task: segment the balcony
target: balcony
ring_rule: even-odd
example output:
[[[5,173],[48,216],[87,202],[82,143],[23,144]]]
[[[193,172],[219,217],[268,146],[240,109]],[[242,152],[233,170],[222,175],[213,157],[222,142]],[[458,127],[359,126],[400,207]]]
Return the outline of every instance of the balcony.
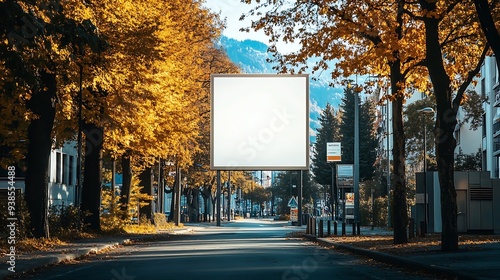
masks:
[[[496,83],[493,88],[494,100],[494,107],[500,107],[500,84],[498,83]]]
[[[492,143],[493,145],[493,156],[496,157],[500,157],[500,141],[497,140]]]
[[[500,137],[500,118],[496,118],[494,121],[492,129],[493,131],[493,138],[497,138]]]

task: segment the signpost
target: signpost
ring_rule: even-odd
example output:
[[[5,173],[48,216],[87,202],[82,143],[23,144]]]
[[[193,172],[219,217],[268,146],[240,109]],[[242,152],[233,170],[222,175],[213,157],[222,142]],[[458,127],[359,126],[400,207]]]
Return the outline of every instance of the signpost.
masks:
[[[346,189],[353,189],[354,185],[354,164],[337,164],[337,184],[338,188],[342,189],[342,193],[341,197],[343,201],[342,206],[343,210],[342,217],[343,217],[342,222],[342,235],[345,235],[345,231],[346,219],[350,218],[355,216],[346,216],[347,212],[354,213],[354,203],[347,205],[346,193]]]
[[[341,161],[341,142],[327,142],[326,159],[328,163],[333,163],[330,166],[332,171],[332,175],[330,193],[330,204],[332,211],[332,219],[335,220],[335,217],[338,217],[338,211],[339,213],[338,204],[338,190],[336,185],[335,174],[335,167],[336,169],[335,163]],[[333,212],[335,208],[335,213]]]
[[[287,205],[289,208],[290,206],[290,220],[292,223],[297,222],[298,222],[298,203],[295,196],[292,196]]]
[[[341,143],[339,142],[327,142],[327,162],[334,162],[341,161]]]

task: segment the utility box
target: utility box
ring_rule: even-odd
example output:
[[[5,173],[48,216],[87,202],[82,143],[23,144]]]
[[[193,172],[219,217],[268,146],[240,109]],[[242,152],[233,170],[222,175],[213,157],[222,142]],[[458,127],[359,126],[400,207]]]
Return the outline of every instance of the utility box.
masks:
[[[457,225],[458,231],[462,233],[469,232],[500,233],[500,179],[490,179],[490,173],[485,171],[468,171],[466,172],[456,172],[454,177],[457,196]],[[418,226],[424,219],[424,195],[425,189],[427,190],[428,218],[427,232],[442,232],[441,216],[440,187],[438,175],[436,171],[427,171],[424,186],[424,173],[420,172],[416,174],[416,204],[412,212],[412,216]]]

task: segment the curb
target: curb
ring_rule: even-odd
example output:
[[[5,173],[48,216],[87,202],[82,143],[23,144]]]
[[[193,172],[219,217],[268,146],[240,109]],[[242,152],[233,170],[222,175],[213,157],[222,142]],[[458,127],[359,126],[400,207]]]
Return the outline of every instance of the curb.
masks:
[[[424,262],[408,259],[410,258],[403,257],[381,252],[365,249],[343,244],[336,243],[325,239],[326,238],[319,238],[313,235],[307,234],[302,235],[309,240],[318,242],[320,245],[332,248],[345,250],[358,255],[365,256],[377,261],[406,268],[422,270],[440,276],[447,276],[452,277],[457,280],[490,280],[494,278],[481,277],[464,272],[461,272],[447,267],[436,265],[431,265]]]
[[[116,247],[130,242],[131,240],[127,238],[123,240],[93,247],[84,249],[77,249],[77,251],[72,253],[65,253],[58,255],[51,255],[43,257],[38,259],[26,260],[20,259],[19,262],[26,261],[32,264],[24,265],[16,266],[16,269],[14,273],[8,271],[6,268],[0,271],[0,279],[10,279],[7,277],[13,277],[39,269],[45,267],[58,264],[66,261],[70,261],[82,258],[91,255],[96,254],[104,250]]]
[[[25,265],[17,265],[15,272],[8,271],[6,267],[0,271],[0,279],[7,279],[45,267],[62,263],[62,262],[76,260],[85,257],[89,255],[93,255],[105,250],[110,249],[136,241],[147,241],[154,238],[153,236],[140,236],[136,237],[126,238],[113,242],[110,242],[105,244],[93,246],[89,248],[81,249],[76,249],[76,251],[71,253],[54,253],[54,255],[50,255],[36,259],[24,260],[20,259],[15,262],[25,262]],[[194,231],[190,228],[179,230],[172,232],[167,232],[164,234],[177,235],[184,234]]]

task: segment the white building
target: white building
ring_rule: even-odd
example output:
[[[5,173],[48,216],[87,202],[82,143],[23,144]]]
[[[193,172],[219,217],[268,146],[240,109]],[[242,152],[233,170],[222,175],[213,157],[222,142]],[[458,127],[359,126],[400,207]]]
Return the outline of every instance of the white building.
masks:
[[[491,172],[490,173],[491,178],[499,178],[499,166],[500,146],[500,108],[500,88],[498,70],[496,64],[496,60],[494,56],[488,56],[485,60],[481,68],[481,76],[475,88],[476,92],[479,93],[483,100],[484,100],[483,105],[484,112],[483,117],[481,149],[482,151],[482,164],[483,170]]]
[[[77,156],[76,141],[67,142],[60,148],[52,150],[50,154],[49,165],[48,202],[48,206],[70,205],[74,205],[77,168]],[[16,171],[15,186],[17,189],[24,193],[24,174],[18,170]],[[7,190],[8,186],[8,179],[3,177],[0,180],[0,190]]]
[[[66,142],[63,147],[51,150],[49,165],[49,174],[48,195],[49,207],[53,205],[70,205],[74,204],[75,198],[75,192],[77,176],[77,160],[78,156],[76,147],[77,143],[73,141],[71,142]]]

